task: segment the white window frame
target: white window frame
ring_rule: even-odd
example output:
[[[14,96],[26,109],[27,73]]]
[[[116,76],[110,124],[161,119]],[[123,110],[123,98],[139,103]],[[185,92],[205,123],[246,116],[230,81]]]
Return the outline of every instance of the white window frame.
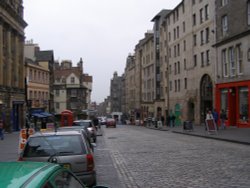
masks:
[[[228,0],[221,0],[221,5],[222,7],[228,4]]]
[[[223,78],[224,77],[228,77],[228,67],[227,54],[227,50],[225,49],[223,49],[221,53],[222,65]]]
[[[236,69],[235,54],[234,49],[233,47],[229,47],[228,52],[228,57],[230,69],[230,76],[232,77],[236,76]]]
[[[223,15],[225,16],[222,16],[222,34],[225,35],[227,34],[228,30],[228,19],[227,15]]]
[[[248,18],[247,22],[248,20],[248,25],[250,25],[250,0],[248,0],[247,5],[247,20]]]
[[[235,53],[236,53],[235,55],[236,59],[237,73],[238,75],[242,75],[243,73],[243,62],[242,58],[243,58],[242,50],[242,46],[241,44],[237,44],[236,46]]]

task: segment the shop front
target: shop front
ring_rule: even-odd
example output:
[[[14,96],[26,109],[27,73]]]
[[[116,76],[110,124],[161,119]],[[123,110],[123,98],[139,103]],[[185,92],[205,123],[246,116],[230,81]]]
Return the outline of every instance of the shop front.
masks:
[[[250,102],[249,92],[250,88],[250,81],[243,81],[241,82],[234,82],[217,84],[216,87],[216,109],[221,110],[219,111],[224,110],[226,113],[226,126],[232,126],[240,128],[250,128],[249,116],[250,112],[249,104]]]

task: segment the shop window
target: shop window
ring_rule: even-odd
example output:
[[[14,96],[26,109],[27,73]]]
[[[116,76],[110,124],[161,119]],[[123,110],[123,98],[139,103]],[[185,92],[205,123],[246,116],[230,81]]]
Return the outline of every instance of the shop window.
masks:
[[[221,105],[220,109],[225,111],[226,113],[227,118],[228,116],[227,112],[228,106],[228,89],[222,89],[221,92]]]
[[[246,87],[241,87],[239,90],[239,108],[240,120],[246,122],[244,121],[248,121],[248,88]]]

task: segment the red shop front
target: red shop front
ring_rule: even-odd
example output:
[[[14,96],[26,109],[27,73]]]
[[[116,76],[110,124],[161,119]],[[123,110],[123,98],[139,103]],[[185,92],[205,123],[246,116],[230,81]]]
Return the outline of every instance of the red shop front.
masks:
[[[250,99],[249,95],[250,87],[250,81],[243,81],[239,82],[235,82],[216,84],[216,109],[221,110],[225,110],[227,115],[226,126],[233,126],[241,128],[250,128],[250,120],[249,116],[250,112]]]

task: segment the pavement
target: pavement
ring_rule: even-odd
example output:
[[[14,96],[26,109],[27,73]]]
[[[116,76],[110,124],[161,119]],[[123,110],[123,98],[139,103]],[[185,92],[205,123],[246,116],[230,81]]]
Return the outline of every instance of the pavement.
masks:
[[[156,128],[152,126],[145,126],[145,127],[156,130],[163,131],[170,131],[174,133],[187,135],[192,136],[203,137],[203,138],[220,140],[225,141],[242,144],[249,145],[250,145],[250,128],[245,128],[229,127],[225,128],[227,129],[210,132],[206,131],[204,126],[200,125],[194,125],[193,130],[183,130],[183,126],[176,126],[171,128],[171,127],[164,126],[161,128]]]

